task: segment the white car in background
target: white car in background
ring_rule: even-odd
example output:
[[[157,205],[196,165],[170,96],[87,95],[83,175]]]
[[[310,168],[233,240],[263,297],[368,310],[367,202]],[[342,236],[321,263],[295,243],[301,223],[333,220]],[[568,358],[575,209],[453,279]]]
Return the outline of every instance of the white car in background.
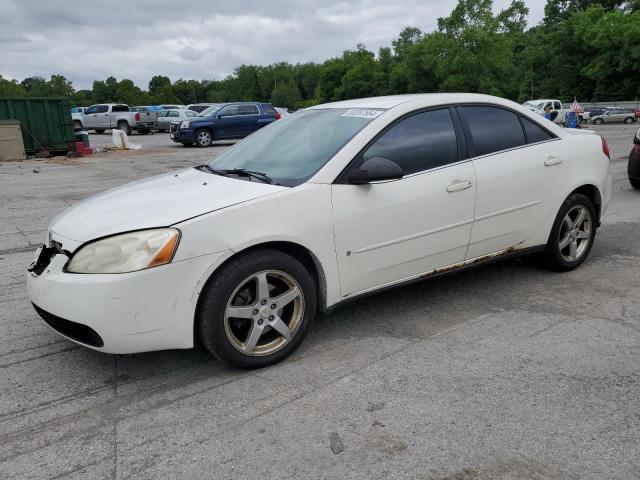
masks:
[[[184,109],[174,109],[172,110],[164,110],[159,113],[158,116],[155,127],[160,132],[164,132],[169,130],[171,122],[179,122],[186,119],[198,116],[198,112],[192,110]]]
[[[362,295],[505,258],[534,254],[550,269],[565,271],[575,268],[587,258],[612,194],[612,181],[606,141],[591,131],[562,129],[516,103],[496,97],[473,94],[422,94],[361,99],[314,106],[266,126],[205,164],[138,181],[89,198],[58,216],[50,225],[47,238],[28,270],[28,296],[43,319],[56,331],[82,345],[107,353],[130,353],[161,349],[192,348],[197,340],[225,364],[243,368],[259,368],[281,360],[297,348],[309,330],[317,311],[326,311]]]

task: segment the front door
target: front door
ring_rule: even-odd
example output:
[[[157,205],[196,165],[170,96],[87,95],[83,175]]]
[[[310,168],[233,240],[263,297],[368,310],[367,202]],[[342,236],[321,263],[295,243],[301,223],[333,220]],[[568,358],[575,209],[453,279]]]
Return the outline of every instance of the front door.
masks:
[[[345,296],[414,278],[438,268],[463,261],[470,237],[475,203],[475,176],[471,162],[464,160],[465,155],[460,152],[452,116],[448,107],[413,114],[394,124],[361,154],[350,168],[355,169],[368,158],[381,157],[394,161],[403,168],[405,176],[401,179],[364,185],[353,185],[346,182],[332,185],[332,196],[336,252],[340,273],[342,295]]]
[[[557,138],[533,120],[496,106],[463,106],[458,108],[465,127],[477,179],[477,197],[474,223],[467,255],[467,260],[499,252],[519,245],[531,237],[543,224],[549,215],[556,215],[555,209],[559,203],[558,193],[567,173],[563,162],[563,153],[558,151],[558,143],[553,141]]]

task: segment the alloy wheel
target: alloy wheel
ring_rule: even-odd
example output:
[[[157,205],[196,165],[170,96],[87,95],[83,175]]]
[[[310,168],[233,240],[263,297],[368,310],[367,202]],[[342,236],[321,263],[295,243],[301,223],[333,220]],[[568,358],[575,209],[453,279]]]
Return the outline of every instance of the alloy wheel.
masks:
[[[591,214],[585,206],[580,205],[576,205],[568,211],[563,220],[559,233],[559,248],[561,256],[566,262],[573,263],[579,260],[587,250],[591,240],[591,236],[593,225]]]
[[[198,144],[202,146],[206,146],[210,145],[212,141],[210,133],[205,131],[200,131],[197,136]]]
[[[294,278],[285,272],[274,270],[266,270],[254,274],[246,278],[238,285],[229,298],[225,311],[224,326],[227,337],[232,345],[243,354],[251,356],[263,356],[270,355],[280,350],[291,341],[299,329],[304,317],[305,302],[302,290]]]

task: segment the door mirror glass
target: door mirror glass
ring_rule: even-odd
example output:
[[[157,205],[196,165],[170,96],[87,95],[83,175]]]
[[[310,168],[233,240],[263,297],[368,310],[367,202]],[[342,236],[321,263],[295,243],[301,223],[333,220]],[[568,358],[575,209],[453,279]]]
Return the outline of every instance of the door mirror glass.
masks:
[[[369,183],[379,181],[399,179],[403,177],[404,173],[401,167],[396,163],[388,159],[380,157],[373,157],[363,162],[359,169],[352,172],[349,176],[349,182],[356,185]]]

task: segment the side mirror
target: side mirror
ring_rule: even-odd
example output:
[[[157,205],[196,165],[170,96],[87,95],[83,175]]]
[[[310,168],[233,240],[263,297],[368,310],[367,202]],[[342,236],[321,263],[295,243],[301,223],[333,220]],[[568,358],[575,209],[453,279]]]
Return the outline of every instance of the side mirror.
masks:
[[[636,145],[640,145],[640,129],[639,129],[634,138],[634,144]]]
[[[404,173],[401,167],[394,162],[388,159],[380,157],[374,157],[367,160],[361,165],[359,169],[351,173],[348,178],[349,183],[359,185],[379,181],[399,179],[403,177]]]

